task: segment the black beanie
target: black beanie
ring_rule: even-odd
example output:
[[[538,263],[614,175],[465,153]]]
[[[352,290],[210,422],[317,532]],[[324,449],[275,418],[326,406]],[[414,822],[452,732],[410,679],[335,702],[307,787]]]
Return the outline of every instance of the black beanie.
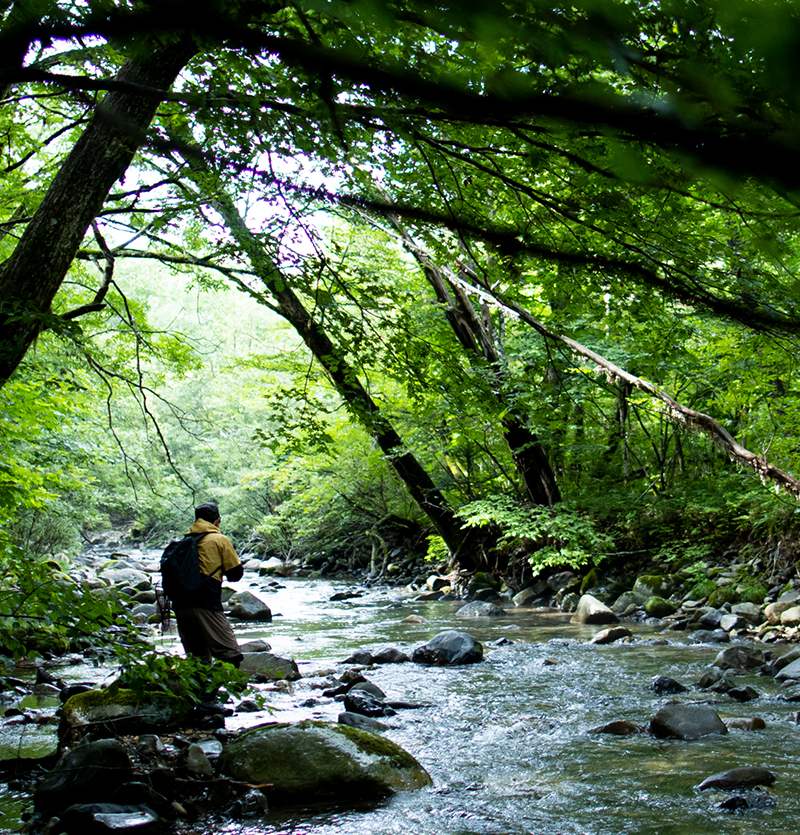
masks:
[[[208,502],[195,507],[195,520],[201,519],[213,523],[220,517],[219,506],[213,502]]]

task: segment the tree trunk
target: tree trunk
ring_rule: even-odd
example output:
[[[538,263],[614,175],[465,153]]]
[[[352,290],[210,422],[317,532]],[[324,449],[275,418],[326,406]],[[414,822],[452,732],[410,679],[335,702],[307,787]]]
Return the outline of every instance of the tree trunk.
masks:
[[[430,520],[461,568],[472,571],[480,566],[481,558],[478,551],[470,547],[471,538],[458,522],[443,496],[419,461],[404,445],[399,435],[363,386],[342,352],[335,346],[322,327],[310,314],[292,289],[287,278],[276,265],[258,238],[249,228],[231,199],[218,196],[207,200],[221,215],[238,245],[247,256],[253,269],[276,302],[274,309],[294,327],[316,359],[322,366],[351,413],[370,433],[413,498]]]
[[[0,267],[0,388],[9,379],[38,334],[51,309],[51,305],[90,224],[99,212],[112,186],[124,175],[159,105],[158,98],[111,91],[103,99],[89,123],[61,166],[31,221],[23,233],[13,253]],[[180,71],[197,50],[194,40],[187,38],[154,48],[125,62],[117,75],[117,80],[163,90],[169,89]]]

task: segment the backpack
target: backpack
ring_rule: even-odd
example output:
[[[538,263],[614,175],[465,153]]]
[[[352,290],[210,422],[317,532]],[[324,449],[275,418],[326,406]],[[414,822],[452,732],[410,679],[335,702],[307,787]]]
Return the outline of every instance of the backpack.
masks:
[[[200,591],[205,584],[205,579],[199,568],[199,557],[197,544],[208,532],[197,535],[188,535],[182,539],[170,543],[162,554],[160,568],[162,579],[162,587],[165,594],[173,603],[177,601],[185,601]]]

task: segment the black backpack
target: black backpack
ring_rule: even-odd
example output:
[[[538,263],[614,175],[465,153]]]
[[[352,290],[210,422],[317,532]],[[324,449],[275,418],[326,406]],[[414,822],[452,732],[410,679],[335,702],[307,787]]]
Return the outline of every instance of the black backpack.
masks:
[[[163,553],[160,566],[163,592],[172,603],[189,601],[201,591],[205,584],[205,579],[199,568],[199,557],[197,544],[208,532],[195,535],[190,534],[180,540],[174,541],[169,544]]]

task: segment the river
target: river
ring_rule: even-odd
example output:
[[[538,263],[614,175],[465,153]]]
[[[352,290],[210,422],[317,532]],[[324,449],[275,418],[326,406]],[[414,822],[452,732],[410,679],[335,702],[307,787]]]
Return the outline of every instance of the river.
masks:
[[[217,821],[217,831],[241,834],[349,835],[401,833],[405,835],[573,835],[673,835],[715,835],[795,832],[800,811],[800,771],[796,760],[800,728],[795,720],[797,705],[780,700],[781,687],[773,680],[750,673],[737,677],[737,683],[754,685],[761,697],[745,704],[694,689],[677,697],[657,697],[649,687],[653,675],[669,675],[690,686],[706,671],[721,647],[689,644],[685,632],[662,635],[651,627],[636,628],[634,643],[600,646],[587,643],[598,628],[570,625],[567,616],[512,609],[501,618],[468,620],[454,616],[461,602],[416,602],[406,592],[390,589],[365,590],[362,597],[331,603],[332,594],[351,587],[325,581],[285,580],[277,591],[247,576],[235,586],[257,592],[276,614],[272,624],[236,628],[240,641],[263,636],[277,654],[294,656],[304,677],[287,692],[268,693],[276,714],[239,713],[226,721],[231,730],[266,721],[318,718],[335,721],[342,704],[321,696],[326,671],[343,670],[339,663],[354,650],[390,644],[409,650],[450,627],[470,632],[485,644],[487,658],[483,664],[453,668],[429,668],[407,663],[368,670],[364,674],[387,693],[387,698],[429,705],[382,720],[391,726],[385,735],[404,747],[426,767],[435,786],[363,808],[272,810],[263,820],[243,822]],[[739,731],[691,742],[656,740],[645,733],[623,737],[587,733],[592,728],[615,719],[629,719],[644,725],[668,698],[711,703],[723,718],[758,715],[766,721],[765,730]],[[716,808],[727,794],[693,788],[711,773],[746,765],[766,767],[776,774],[772,807],[732,814]],[[411,614],[426,618],[423,623],[402,623]],[[157,638],[172,647],[174,638]]]

